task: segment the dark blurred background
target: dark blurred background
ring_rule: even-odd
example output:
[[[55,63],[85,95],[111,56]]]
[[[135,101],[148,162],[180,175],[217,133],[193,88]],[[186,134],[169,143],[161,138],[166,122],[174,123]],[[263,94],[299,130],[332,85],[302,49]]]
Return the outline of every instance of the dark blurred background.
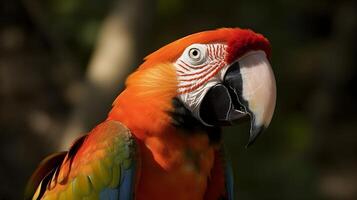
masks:
[[[144,56],[169,42],[194,32],[222,27],[235,27],[250,28],[265,35],[271,41],[273,49],[272,63],[278,85],[278,99],[276,111],[270,129],[250,148],[245,150],[249,127],[245,125],[227,129],[224,135],[233,164],[238,199],[260,200],[299,199],[353,200],[357,199],[357,52],[357,1],[341,0],[271,0],[267,1],[253,0],[205,0],[59,0],[1,0],[0,6],[0,199],[21,199],[25,183],[41,159],[51,152],[63,149],[77,136],[89,130],[104,119],[115,96],[122,90],[125,77],[141,63]]]

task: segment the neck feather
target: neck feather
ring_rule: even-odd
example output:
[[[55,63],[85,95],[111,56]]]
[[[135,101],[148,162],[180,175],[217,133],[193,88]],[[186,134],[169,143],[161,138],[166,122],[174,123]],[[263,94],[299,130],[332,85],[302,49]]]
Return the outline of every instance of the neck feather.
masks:
[[[211,167],[213,147],[211,144],[209,134],[203,129],[195,127],[197,126],[178,127],[172,115],[179,106],[175,101],[177,94],[177,86],[176,73],[172,65],[159,65],[159,66],[136,71],[128,78],[126,83],[127,87],[117,98],[114,103],[111,111],[109,114],[108,119],[119,121],[129,128],[134,136],[138,139],[142,151],[148,154],[143,157],[149,157],[153,156],[153,161],[160,165],[164,169],[168,170],[180,166],[190,166],[205,171],[206,174]],[[200,162],[205,162],[206,159],[200,160],[198,155],[206,155],[210,158],[210,162],[205,164]]]
[[[177,94],[177,85],[176,72],[174,66],[171,64],[158,64],[158,65],[148,68],[138,70],[131,75],[129,77],[126,82],[126,88],[117,98],[113,104],[113,108],[109,114],[109,119],[119,120],[123,123],[135,134],[137,138],[142,139],[147,136],[151,136],[160,134],[171,126],[171,119],[168,113],[173,110],[172,100]]]

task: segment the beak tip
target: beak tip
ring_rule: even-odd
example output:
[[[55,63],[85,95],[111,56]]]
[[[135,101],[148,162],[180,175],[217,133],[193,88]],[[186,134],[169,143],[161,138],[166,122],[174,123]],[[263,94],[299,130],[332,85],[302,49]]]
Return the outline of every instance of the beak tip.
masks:
[[[266,129],[264,125],[259,126],[253,125],[252,126],[250,132],[249,140],[248,141],[248,145],[247,143],[246,148],[249,148],[256,140],[261,133]]]

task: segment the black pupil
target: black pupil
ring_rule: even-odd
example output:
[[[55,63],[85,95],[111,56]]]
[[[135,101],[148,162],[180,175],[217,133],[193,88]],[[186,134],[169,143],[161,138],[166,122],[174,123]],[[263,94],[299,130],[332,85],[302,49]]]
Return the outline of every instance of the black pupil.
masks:
[[[197,56],[198,55],[198,51],[197,50],[193,50],[192,53],[193,56]]]

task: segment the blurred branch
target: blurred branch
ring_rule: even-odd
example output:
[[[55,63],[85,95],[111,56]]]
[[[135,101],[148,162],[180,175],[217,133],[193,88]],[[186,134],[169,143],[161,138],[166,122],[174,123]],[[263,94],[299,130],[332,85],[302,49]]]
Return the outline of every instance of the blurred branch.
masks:
[[[103,119],[110,108],[111,104],[118,92],[123,86],[125,78],[133,68],[137,55],[136,42],[140,39],[140,35],[145,33],[148,26],[144,26],[140,21],[145,18],[145,22],[150,22],[152,2],[145,0],[120,0],[105,19],[101,27],[95,50],[89,64],[86,75],[85,80],[70,89],[69,94],[76,100],[72,115],[70,116],[64,132],[63,138],[61,142],[61,148],[67,148],[69,143],[80,134],[88,131]]]

